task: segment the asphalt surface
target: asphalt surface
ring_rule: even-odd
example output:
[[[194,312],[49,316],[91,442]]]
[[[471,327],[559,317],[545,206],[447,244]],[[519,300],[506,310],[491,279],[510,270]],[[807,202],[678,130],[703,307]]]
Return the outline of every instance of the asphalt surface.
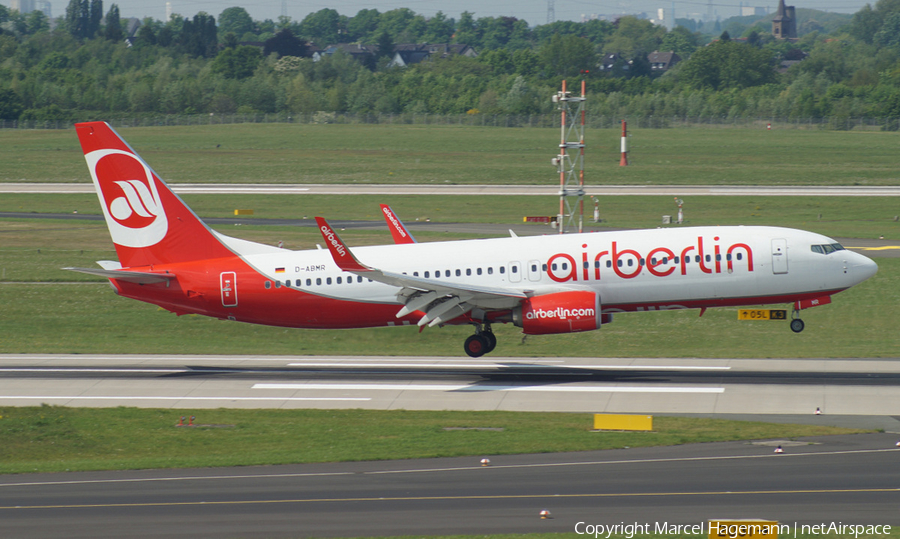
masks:
[[[204,408],[343,408],[431,410],[480,410],[682,414],[797,422],[883,429],[889,432],[900,432],[900,363],[896,358],[767,360],[672,358],[519,358],[492,356],[482,358],[430,357],[89,355],[0,354],[0,405],[21,406],[46,404],[85,407],[128,406],[196,410],[199,419]]]
[[[562,454],[490,456],[490,466],[481,466],[476,458],[214,469],[22,475],[0,477],[0,536],[5,538],[208,537],[300,537],[572,532],[586,525],[636,523],[649,526],[651,534],[658,525],[700,524],[711,518],[764,518],[790,525],[830,523],[895,524],[900,497],[900,470],[895,435],[872,434],[746,443],[717,443]],[[781,455],[773,451],[777,445],[784,446]],[[539,517],[545,509],[551,518]]]

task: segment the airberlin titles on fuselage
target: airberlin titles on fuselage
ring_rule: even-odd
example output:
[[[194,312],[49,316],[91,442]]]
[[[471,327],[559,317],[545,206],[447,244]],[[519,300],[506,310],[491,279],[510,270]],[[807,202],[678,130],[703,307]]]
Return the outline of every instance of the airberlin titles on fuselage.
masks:
[[[657,247],[650,250],[645,256],[634,249],[620,249],[617,241],[612,241],[609,249],[598,252],[591,257],[586,243],[582,245],[580,273],[575,254],[557,253],[550,256],[547,262],[546,273],[554,282],[601,280],[601,270],[603,266],[614,271],[617,276],[626,279],[636,278],[645,267],[648,273],[657,277],[665,277],[679,271],[680,275],[687,275],[689,265],[697,265],[700,271],[707,274],[722,273],[722,261],[725,260],[725,269],[729,274],[735,270],[734,260],[741,261],[746,256],[747,272],[753,272],[753,250],[747,243],[735,243],[728,246],[723,257],[721,246],[717,243],[713,244],[712,254],[705,250],[703,237],[698,235],[696,244],[673,250],[667,247]],[[714,236],[713,241],[718,242],[720,236]]]

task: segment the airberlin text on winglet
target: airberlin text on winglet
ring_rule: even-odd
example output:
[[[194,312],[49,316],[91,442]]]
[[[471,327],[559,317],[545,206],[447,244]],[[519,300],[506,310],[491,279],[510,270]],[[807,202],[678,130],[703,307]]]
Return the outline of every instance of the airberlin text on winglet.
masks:
[[[775,539],[779,536],[796,538],[800,535],[837,535],[858,537],[862,535],[891,535],[892,525],[867,525],[836,522],[813,524],[782,524],[772,521],[712,521],[695,524],[671,524],[667,522],[643,523],[591,524],[581,521],[576,524],[574,530],[576,534],[608,539],[614,535],[621,535],[628,539],[641,535],[708,535],[709,539],[747,539],[752,538]]]

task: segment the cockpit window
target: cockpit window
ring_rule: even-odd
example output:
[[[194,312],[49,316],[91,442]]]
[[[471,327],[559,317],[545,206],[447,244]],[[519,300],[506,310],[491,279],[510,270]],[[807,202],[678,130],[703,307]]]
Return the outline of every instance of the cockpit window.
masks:
[[[841,244],[837,243],[832,243],[834,244],[811,245],[811,251],[816,253],[823,254],[829,254],[833,252],[838,251],[844,250],[844,248]]]

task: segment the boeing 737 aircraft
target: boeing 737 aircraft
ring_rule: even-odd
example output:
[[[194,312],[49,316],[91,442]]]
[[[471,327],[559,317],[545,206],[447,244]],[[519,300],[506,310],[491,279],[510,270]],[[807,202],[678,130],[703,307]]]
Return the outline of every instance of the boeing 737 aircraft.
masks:
[[[387,205],[381,208],[394,236],[395,244],[349,248],[322,217],[316,220],[328,249],[293,251],[225,236],[207,227],[106,122],[77,123],[78,135],[119,260],[98,262],[102,269],[66,268],[108,278],[117,294],[157,305],[179,315],[193,313],[229,320],[286,327],[332,329],[408,325],[471,324],[476,332],[465,341],[465,352],[475,358],[493,350],[497,341],[491,329],[495,323],[513,323],[529,335],[577,332],[598,329],[619,312],[666,310],[732,306],[793,303],[790,329],[802,332],[799,310],[830,302],[831,296],[875,275],[876,263],[822,235],[794,229],[753,226],[697,227],[417,243]]]

